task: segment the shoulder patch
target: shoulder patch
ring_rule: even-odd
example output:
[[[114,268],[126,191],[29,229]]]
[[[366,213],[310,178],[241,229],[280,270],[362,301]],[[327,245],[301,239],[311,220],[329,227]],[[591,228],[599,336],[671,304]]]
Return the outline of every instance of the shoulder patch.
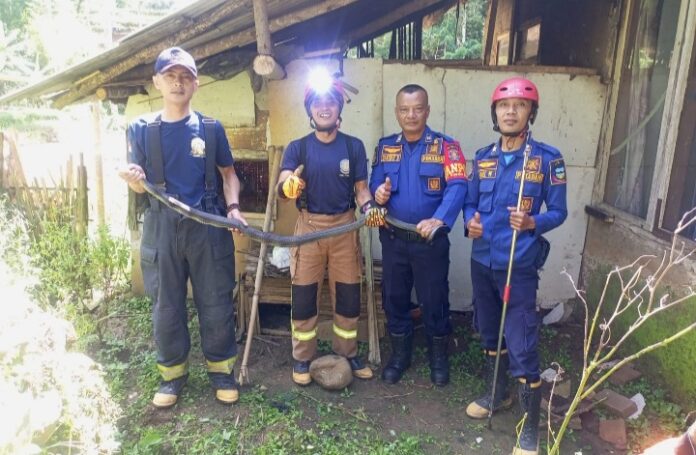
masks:
[[[549,171],[550,181],[551,185],[555,185],[566,184],[567,181],[565,163],[564,165],[564,160],[561,158],[550,161],[549,166]]]
[[[539,142],[535,141],[536,145],[551,155],[560,157],[561,156],[561,152],[556,148],[552,146],[542,142]]]
[[[385,136],[379,139],[378,143],[380,144],[391,139],[396,139],[399,134],[400,133],[396,133],[386,136]]]
[[[456,141],[444,142],[444,163],[445,179],[448,183],[453,180],[467,180],[466,161],[461,150],[460,144]]]
[[[492,149],[495,145],[495,143],[492,143],[488,145],[479,149],[475,152],[475,157],[478,158],[482,155],[486,153]]]
[[[379,148],[377,145],[374,150],[371,162],[371,166],[374,167],[378,164],[378,152]]]

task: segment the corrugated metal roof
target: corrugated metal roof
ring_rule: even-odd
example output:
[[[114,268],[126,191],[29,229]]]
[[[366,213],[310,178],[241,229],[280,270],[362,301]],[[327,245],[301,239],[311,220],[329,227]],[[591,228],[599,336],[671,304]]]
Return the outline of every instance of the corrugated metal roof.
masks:
[[[197,59],[206,58],[226,50],[248,45],[255,41],[252,0],[199,0],[124,38],[113,48],[35,83],[0,97],[0,104],[48,95],[60,97],[61,105],[69,104],[90,95],[100,85],[117,80],[121,76],[145,79],[144,73],[150,75],[145,65],[151,65],[160,49],[168,45],[178,32],[185,31],[187,38],[178,40],[175,44],[191,51]],[[297,27],[302,28],[310,45],[310,41],[327,42],[351,30],[362,29],[370,23],[378,23],[383,27],[404,20],[396,12],[408,6],[411,15],[416,10],[424,11],[454,3],[455,0],[404,1],[400,0],[267,0],[268,22],[273,22],[274,38],[295,37],[293,30]],[[190,36],[195,29],[201,30],[196,36]],[[308,23],[316,18],[318,23]],[[137,61],[132,57],[139,54]],[[210,22],[216,16],[216,22]]]
[[[125,37],[113,48],[37,82],[0,97],[0,103],[8,103],[22,99],[57,93],[69,89],[74,83],[96,72],[126,59],[138,51],[157,44],[186,24],[190,24],[202,20],[218,7],[228,2],[237,4],[228,19],[192,39],[178,44],[186,49],[254,26],[252,0],[200,0],[171,14],[152,24]],[[272,0],[268,2],[268,17],[276,17],[298,8],[318,4],[317,0]]]

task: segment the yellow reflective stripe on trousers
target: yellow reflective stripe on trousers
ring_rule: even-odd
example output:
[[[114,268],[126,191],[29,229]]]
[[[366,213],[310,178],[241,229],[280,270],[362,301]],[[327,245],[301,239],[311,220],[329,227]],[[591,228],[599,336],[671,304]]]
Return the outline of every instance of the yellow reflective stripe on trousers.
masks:
[[[357,330],[346,330],[339,327],[335,324],[333,324],[333,332],[340,337],[346,339],[353,339],[357,338]]]
[[[157,367],[162,377],[166,381],[170,381],[178,378],[183,376],[188,373],[188,361],[184,362],[184,363],[172,366],[165,366],[157,363]]]
[[[317,336],[317,332],[316,328],[310,331],[302,332],[304,331],[298,331],[292,324],[292,336],[299,341],[308,341],[313,339]]]
[[[213,373],[219,373],[228,374],[232,373],[234,365],[236,360],[236,355],[230,358],[222,361],[213,362],[215,361],[206,360],[207,364],[207,368],[208,372]]]

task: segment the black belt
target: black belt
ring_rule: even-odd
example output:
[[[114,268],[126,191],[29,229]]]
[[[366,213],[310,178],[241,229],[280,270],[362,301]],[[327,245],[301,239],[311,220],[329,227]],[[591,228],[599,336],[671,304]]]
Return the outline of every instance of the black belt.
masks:
[[[409,242],[422,243],[426,243],[427,239],[415,232],[406,230],[390,225],[386,230],[395,237],[401,240]]]

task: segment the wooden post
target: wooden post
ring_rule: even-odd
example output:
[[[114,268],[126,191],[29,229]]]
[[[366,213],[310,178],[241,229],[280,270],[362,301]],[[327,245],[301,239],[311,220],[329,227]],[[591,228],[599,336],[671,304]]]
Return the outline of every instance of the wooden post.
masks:
[[[260,289],[263,279],[265,258],[267,249],[267,242],[261,241],[259,256],[256,270],[254,290],[247,329],[247,336],[242,363],[239,375],[239,383],[242,385],[249,380],[247,367],[255,326],[257,320]],[[275,146],[269,146],[269,152],[272,156],[271,167],[269,170],[269,189],[263,227],[263,232],[269,232],[272,219],[272,211],[277,193],[275,190],[277,183],[281,161],[282,151],[276,151]]]
[[[258,54],[253,61],[253,68],[256,73],[270,79],[281,79],[285,77],[285,71],[277,62],[273,56],[273,47],[268,19],[267,5],[265,0],[253,0],[253,7],[255,26],[255,30]]]
[[[5,173],[4,162],[4,133],[0,131],[0,189],[4,188],[4,177]]]
[[[78,234],[85,235],[87,234],[88,217],[88,200],[87,173],[84,164],[84,157],[81,152],[77,172],[77,190],[76,213],[76,230]]]
[[[374,281],[372,249],[372,229],[368,228],[361,229],[363,236],[363,240],[362,244],[365,261],[365,271],[367,299],[366,300],[367,306],[368,326],[368,361],[375,365],[381,365],[381,355],[380,351],[376,304],[374,297]]]
[[[104,191],[103,173],[102,150],[101,112],[101,103],[95,100],[92,104],[94,139],[95,180],[94,178],[96,192],[97,218],[99,227],[105,226],[105,214]]]
[[[495,35],[495,27],[497,16],[498,4],[498,0],[491,0],[489,8],[488,17],[486,23],[484,37],[485,35],[485,42],[482,66],[490,66],[490,58]]]

